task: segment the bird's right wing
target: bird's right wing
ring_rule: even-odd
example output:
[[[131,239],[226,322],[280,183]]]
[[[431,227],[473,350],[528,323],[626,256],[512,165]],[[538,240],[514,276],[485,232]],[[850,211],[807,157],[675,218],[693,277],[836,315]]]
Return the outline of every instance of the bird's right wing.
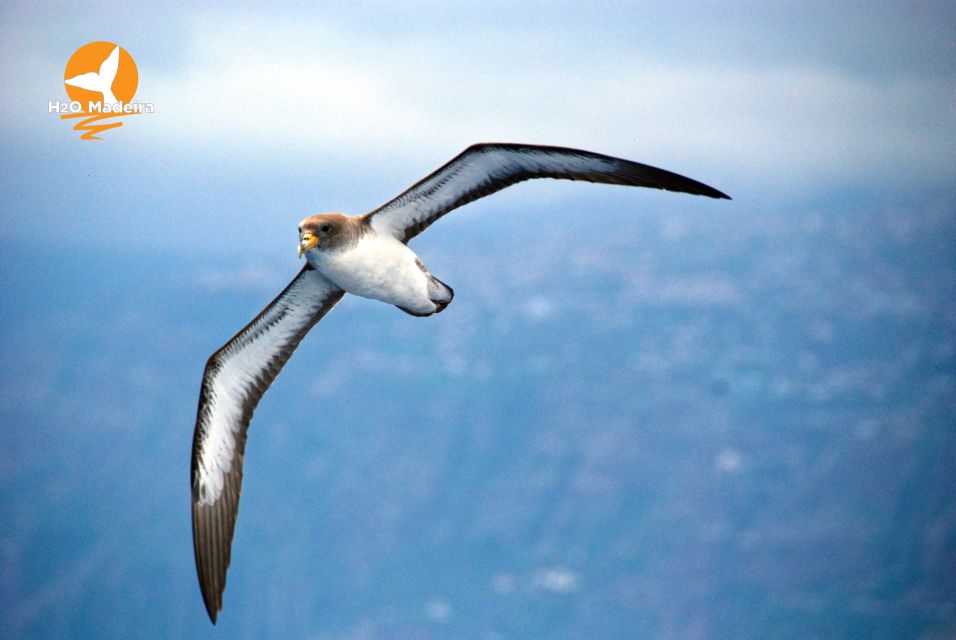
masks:
[[[191,469],[193,538],[197,573],[207,612],[214,624],[221,606],[226,574],[230,561],[230,549],[238,508],[246,434],[256,405],[308,331],[328,313],[345,293],[307,264],[291,283],[251,322],[208,359],[202,382],[194,436]]]

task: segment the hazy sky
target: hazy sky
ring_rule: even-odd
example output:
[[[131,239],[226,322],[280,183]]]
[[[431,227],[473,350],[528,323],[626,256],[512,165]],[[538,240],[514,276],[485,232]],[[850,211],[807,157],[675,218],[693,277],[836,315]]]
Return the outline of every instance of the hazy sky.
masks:
[[[386,200],[475,140],[523,141],[583,147],[674,169],[730,192],[743,206],[837,192],[917,192],[953,185],[956,174],[956,11],[951,3],[636,3],[632,2],[486,3],[462,10],[439,2],[395,5],[280,3],[258,5],[168,6],[6,3],[0,9],[0,55],[5,92],[0,93],[4,203],[0,236],[42,241],[39,219],[83,242],[191,246],[231,223],[241,240],[260,250],[289,235],[279,231],[310,212],[335,209],[357,214]],[[72,51],[93,40],[115,41],[134,55],[141,77],[136,99],[155,104],[156,113],[129,119],[100,142],[81,142],[68,124],[47,111],[47,101],[64,99],[63,68]]]

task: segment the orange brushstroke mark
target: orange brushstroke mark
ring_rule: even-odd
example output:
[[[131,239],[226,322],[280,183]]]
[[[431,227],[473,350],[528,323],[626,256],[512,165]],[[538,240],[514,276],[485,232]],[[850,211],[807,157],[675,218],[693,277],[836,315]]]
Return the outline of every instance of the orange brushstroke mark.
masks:
[[[77,118],[87,118],[74,125],[73,130],[83,132],[81,136],[81,140],[102,140],[97,134],[123,125],[122,121],[113,122],[106,124],[91,124],[99,120],[120,117],[116,114],[94,114],[83,112],[60,115],[61,120]],[[129,114],[122,115],[138,115],[134,112]]]

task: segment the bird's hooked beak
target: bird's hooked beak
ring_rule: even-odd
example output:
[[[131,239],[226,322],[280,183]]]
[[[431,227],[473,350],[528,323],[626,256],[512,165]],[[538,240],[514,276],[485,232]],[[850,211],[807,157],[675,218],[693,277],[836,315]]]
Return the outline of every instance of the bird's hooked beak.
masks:
[[[314,248],[318,243],[318,238],[310,233],[306,232],[301,235],[297,251],[298,257],[301,258],[304,253]]]

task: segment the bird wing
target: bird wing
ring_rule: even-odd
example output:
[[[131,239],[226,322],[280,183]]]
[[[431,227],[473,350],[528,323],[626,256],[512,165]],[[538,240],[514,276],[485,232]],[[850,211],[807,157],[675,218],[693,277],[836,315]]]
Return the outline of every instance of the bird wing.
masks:
[[[191,468],[193,541],[198,578],[206,607],[213,624],[221,607],[226,574],[230,561],[230,549],[237,514],[247,430],[256,405],[308,331],[327,314],[345,293],[308,264],[279,295],[251,322],[210,357],[206,365],[201,387],[193,445]]]
[[[112,85],[118,70],[120,48],[117,46],[112,51],[99,68],[99,76],[106,85],[108,87]]]
[[[458,207],[522,181],[537,178],[551,178],[648,187],[711,197],[729,199],[727,195],[700,182],[659,168],[591,152],[560,147],[497,143],[484,143],[471,146],[449,162],[390,201],[364,216],[376,231],[388,233],[406,243],[442,216]]]

